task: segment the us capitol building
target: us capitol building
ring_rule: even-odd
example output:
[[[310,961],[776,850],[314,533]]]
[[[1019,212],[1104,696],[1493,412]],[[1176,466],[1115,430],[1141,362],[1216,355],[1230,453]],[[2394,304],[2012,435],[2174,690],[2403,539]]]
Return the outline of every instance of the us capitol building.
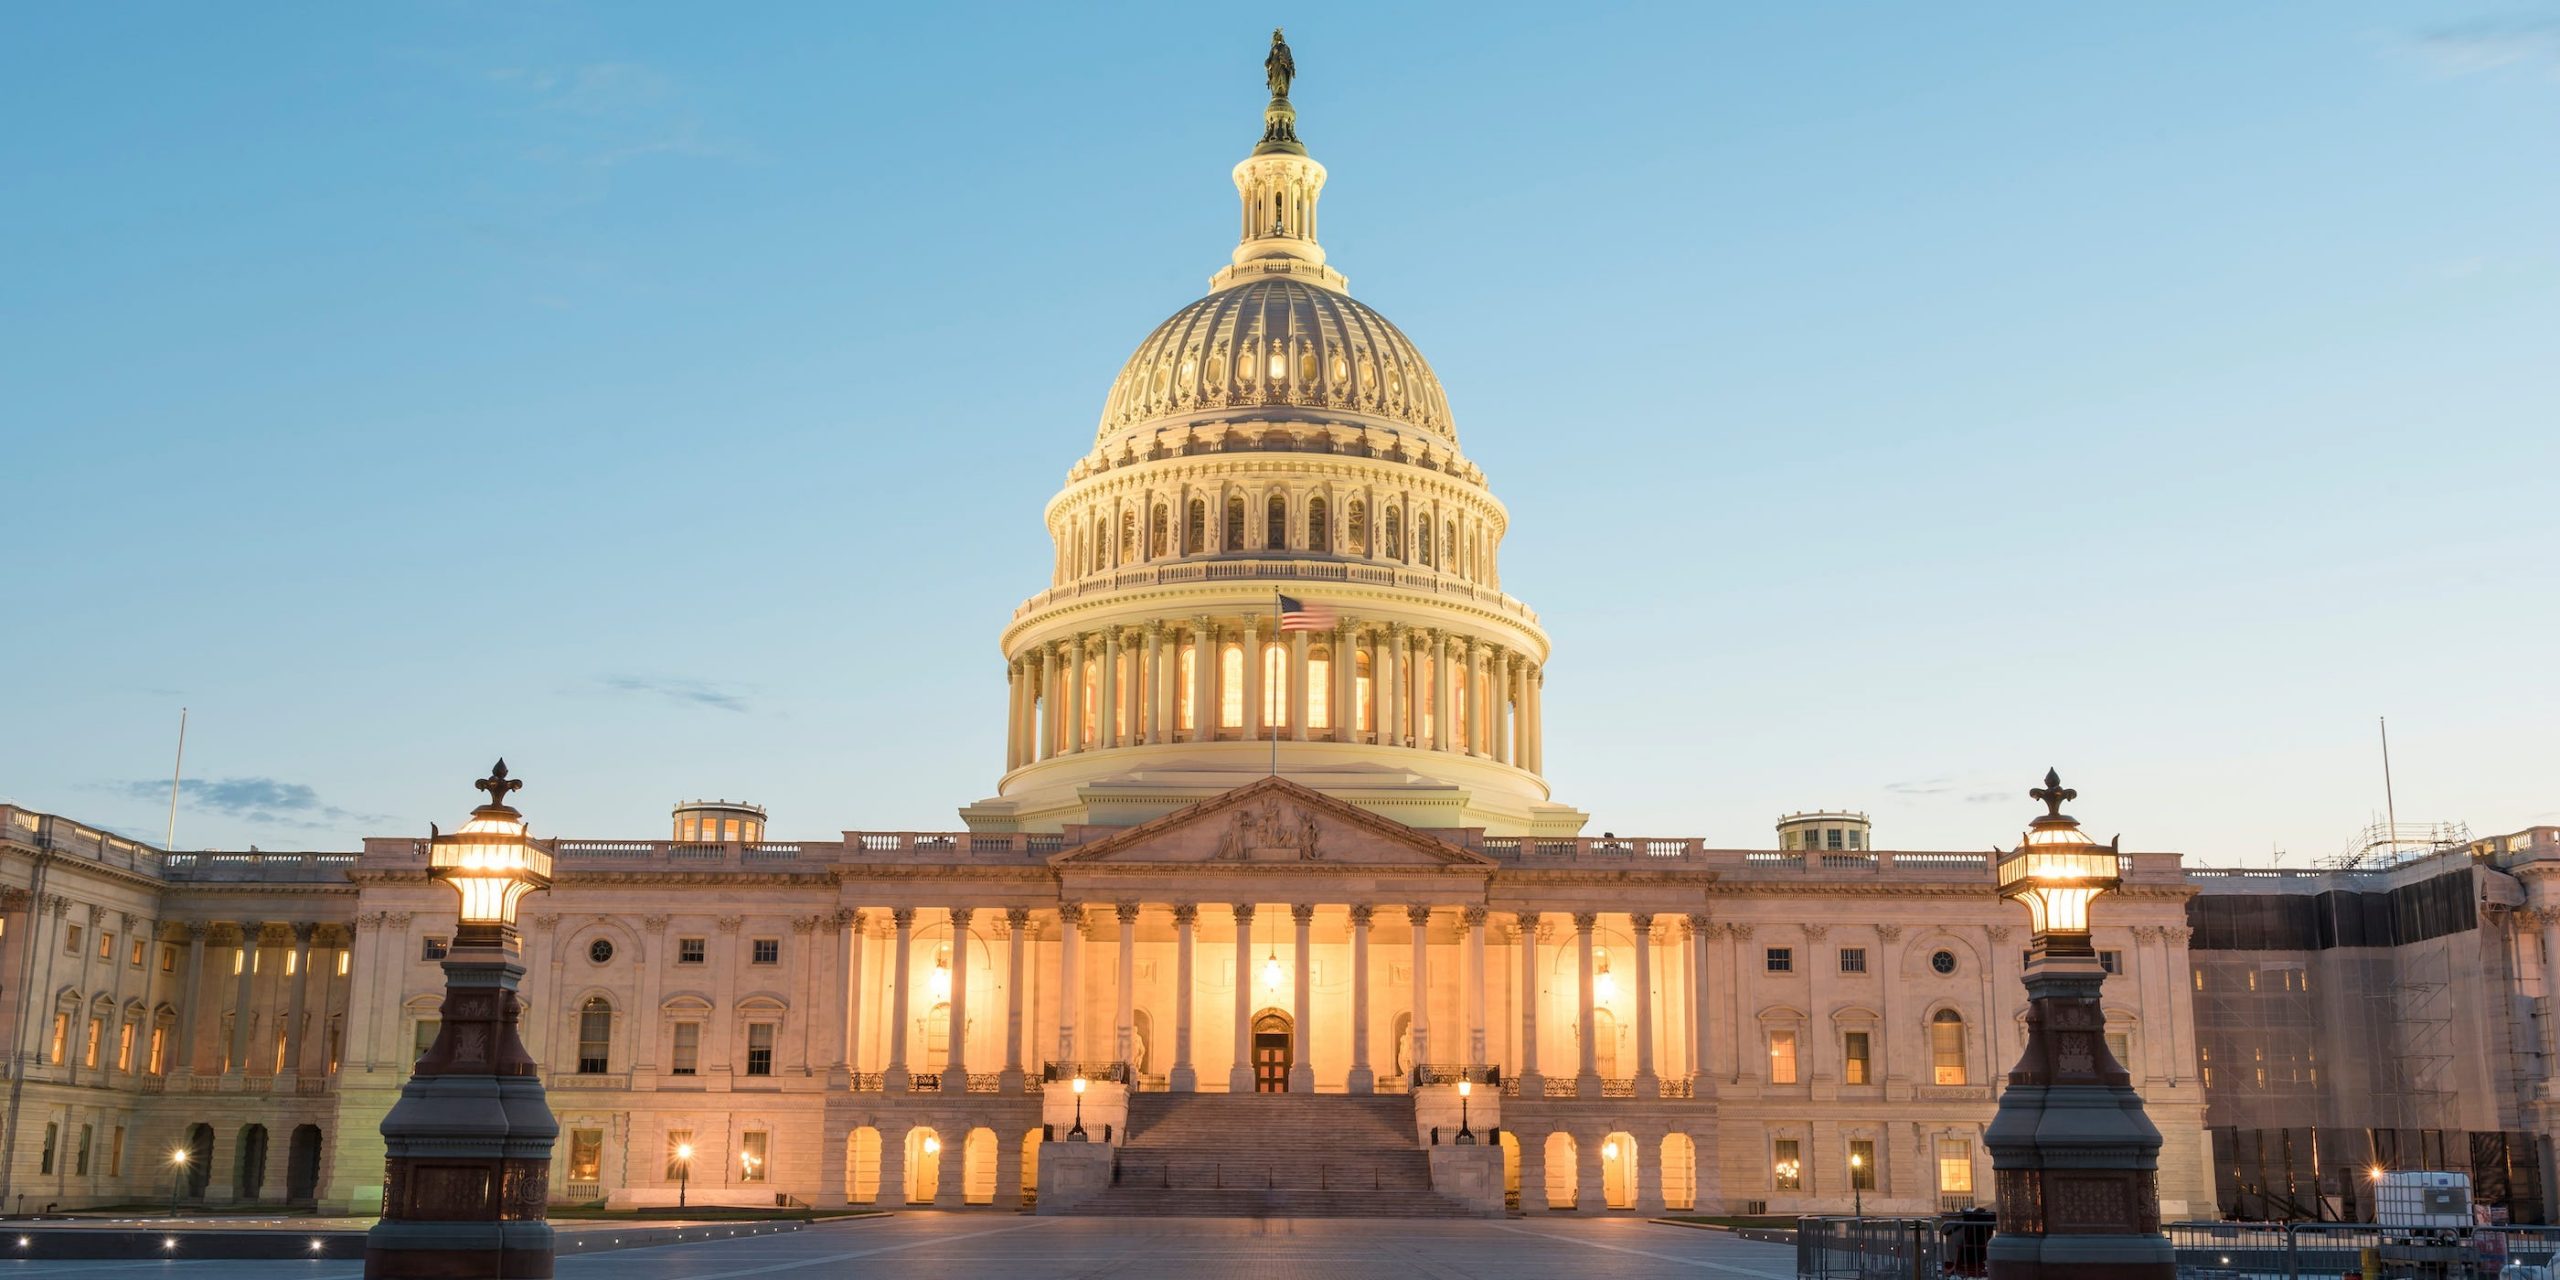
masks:
[[[721,800],[678,805],[667,839],[555,839],[557,885],[527,908],[525,1033],[562,1126],[549,1185],[557,1203],[920,1204],[1097,1212],[1662,1212],[1930,1211],[1992,1200],[1982,1132],[2024,1039],[2023,914],[1997,898],[1986,853],[1879,850],[1863,814],[1803,813],[1780,822],[1776,849],[1718,849],[1694,838],[1593,837],[1542,774],[1549,637],[1500,575],[1509,514],[1463,449],[1448,394],[1413,340],[1352,294],[1317,239],[1326,171],[1298,140],[1287,49],[1275,41],[1262,139],[1235,168],[1239,241],[1207,292],[1149,332],[1111,383],[1095,436],[1043,513],[1055,547],[1049,582],[1004,627],[1006,772],[950,833],[845,831],[839,840],[770,841],[762,809]],[[0,1006],[12,1050],[0,1203],[67,1206],[182,1199],[374,1208],[382,1194],[382,1117],[436,1027],[452,895],[427,879],[424,839],[372,838],[351,854],[164,852],[52,814],[0,806]],[[2482,1009],[2533,1010],[2488,1062],[2464,1114],[2357,1119],[2352,1097],[2270,1123],[2262,1008],[2218,1025],[2222,981],[2256,987],[2267,936],[2212,954],[2196,938],[2200,902],[2335,894],[2312,879],[2189,872],[2175,853],[2137,853],[2099,918],[2108,1039],[2166,1138],[2159,1183],[2164,1215],[2208,1217],[2268,1188],[2270,1150],[2294,1179],[2291,1130],[2366,1134],[2362,1154],[2303,1155],[2297,1203],[2378,1150],[2375,1130],[2509,1141],[2518,1196],[2539,1194],[2551,1036],[2540,1012],[2545,881],[2528,844],[2439,866],[2486,886],[2452,933]]]

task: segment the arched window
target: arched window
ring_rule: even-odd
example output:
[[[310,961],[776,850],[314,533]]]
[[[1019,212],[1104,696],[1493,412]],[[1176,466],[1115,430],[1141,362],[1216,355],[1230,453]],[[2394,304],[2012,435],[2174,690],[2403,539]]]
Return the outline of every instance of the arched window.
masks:
[[[1136,560],[1138,543],[1137,518],[1135,511],[1124,507],[1120,514],[1119,557],[1116,564],[1127,564]]]
[[[1245,505],[1242,497],[1230,497],[1227,503],[1222,542],[1219,550],[1231,552],[1241,550],[1245,544]]]
[[[1428,567],[1433,565],[1433,550],[1432,527],[1427,518],[1416,523],[1416,559],[1422,564]]]
[[[1400,559],[1403,554],[1400,516],[1396,510],[1390,509],[1384,519],[1384,555],[1390,559]]]
[[[1196,498],[1189,502],[1183,548],[1183,554],[1199,554],[1205,550],[1205,501]]]
[[[1963,1017],[1955,1009],[1940,1010],[1931,1020],[1930,1037],[1933,1065],[1933,1083],[1940,1085],[1962,1085],[1966,1083],[1965,1027]]]
[[[1353,728],[1359,732],[1368,732],[1374,728],[1372,705],[1372,655],[1366,651],[1356,653],[1354,660]]]
[[[1177,724],[1180,732],[1190,733],[1195,731],[1197,711],[1194,701],[1195,697],[1198,648],[1196,644],[1179,645],[1177,663],[1177,683],[1174,691],[1177,710]]]
[[[1448,521],[1443,528],[1442,554],[1445,562],[1443,567],[1452,572],[1458,571],[1458,566],[1456,562],[1459,549],[1455,521]]]
[[[1159,503],[1154,506],[1149,535],[1149,558],[1158,559],[1166,557],[1170,552],[1169,544],[1171,536],[1169,509],[1163,504]]]
[[[1368,553],[1368,535],[1365,504],[1356,497],[1347,506],[1347,549],[1350,554],[1364,556]]]
[[[592,996],[581,1007],[579,1018],[578,1069],[579,1074],[602,1074],[609,1071],[610,1037],[612,1022],[612,1006],[604,996]]]
[[[1278,550],[1286,549],[1288,544],[1287,508],[1285,499],[1277,494],[1268,499],[1264,535],[1265,549]]]
[[[1098,730],[1100,689],[1099,682],[1101,658],[1088,655],[1084,663],[1081,682],[1082,702],[1080,725],[1076,731],[1078,745],[1083,749],[1091,749],[1097,745],[1096,736]]]
[[[1328,518],[1328,505],[1323,497],[1311,498],[1307,508],[1307,526],[1305,543],[1308,550],[1321,553],[1331,551]]]
[[[1327,647],[1311,650],[1308,662],[1307,728],[1312,731],[1328,730],[1333,727],[1334,719],[1331,709],[1333,682],[1332,650]]]
[[[1221,698],[1219,728],[1240,729],[1243,724],[1243,663],[1242,646],[1234,641],[1222,645],[1219,674]]]
[[[1274,640],[1265,642],[1263,664],[1263,724],[1266,729],[1278,730],[1289,725],[1290,691],[1289,687],[1290,667],[1288,646]]]

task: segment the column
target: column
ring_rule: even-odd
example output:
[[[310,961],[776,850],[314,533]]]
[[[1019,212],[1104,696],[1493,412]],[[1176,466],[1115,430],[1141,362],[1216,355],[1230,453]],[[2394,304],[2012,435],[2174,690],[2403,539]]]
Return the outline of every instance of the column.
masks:
[[[1516,714],[1519,658],[1516,654],[1503,653],[1497,656],[1495,667],[1501,690],[1495,714],[1495,756],[1502,763],[1516,765],[1514,715]]]
[[[829,940],[829,977],[823,1023],[828,1087],[839,1092],[850,1088],[850,1064],[848,1046],[858,1000],[860,914],[839,908],[825,915],[823,929]],[[653,941],[651,956],[662,954]]]
[[[1039,718],[1039,740],[1037,759],[1045,760],[1058,753],[1061,734],[1060,657],[1055,644],[1044,644],[1041,649],[1041,681],[1036,695]]]
[[[1168,1079],[1169,1090],[1176,1092],[1196,1092],[1197,1078],[1193,1061],[1194,947],[1198,908],[1196,904],[1180,903],[1173,907],[1177,941],[1177,983],[1174,1056]]]
[[[1254,904],[1238,903],[1231,907],[1235,925],[1233,992],[1234,1017],[1233,1028],[1234,1055],[1229,1078],[1229,1092],[1253,1092],[1255,1085],[1250,1055],[1251,988],[1250,967],[1251,930],[1255,912]]]
[[[1116,1018],[1113,1062],[1133,1064],[1134,1030],[1135,941],[1140,908],[1136,902],[1120,902],[1116,908],[1119,934]]]
[[[971,908],[950,908],[949,916],[953,932],[946,1063],[942,1078],[942,1091],[947,1094],[964,1094],[967,1089],[966,1045],[968,976],[967,961],[971,941],[969,927],[973,912]]]
[[[183,1003],[177,1018],[175,1056],[169,1059],[170,1075],[196,1075],[196,1035],[197,1023],[205,1011],[202,992],[205,942],[209,927],[204,921],[187,921],[184,926],[188,941]],[[34,919],[41,920],[41,912],[30,912]]]
[[[253,1018],[254,984],[259,937],[264,922],[247,921],[240,924],[242,938],[239,969],[236,984],[233,1031],[230,1044],[230,1074],[249,1074],[250,1035]]]
[[[1533,772],[1543,772],[1543,689],[1544,673],[1542,664],[1535,667],[1526,677],[1527,704],[1529,708],[1530,733],[1528,739],[1529,762],[1527,767]]]
[[[1491,756],[1493,738],[1488,711],[1493,704],[1488,685],[1491,666],[1489,645],[1477,641],[1468,647],[1467,716],[1468,740],[1463,746],[1466,753],[1478,756]]]
[[[1339,742],[1357,742],[1359,716],[1357,674],[1359,631],[1353,619],[1345,617],[1338,626],[1332,638],[1330,673],[1332,715],[1329,739]]]
[[[1482,906],[1469,906],[1463,910],[1461,918],[1464,936],[1467,973],[1465,992],[1467,1010],[1469,1065],[1482,1065],[1487,1062],[1485,926],[1488,912]]]
[[[1412,986],[1411,1017],[1409,1031],[1413,1061],[1417,1066],[1429,1062],[1429,992],[1427,931],[1431,908],[1426,905],[1414,905],[1406,908],[1412,936],[1411,949]]]
[[[1165,644],[1165,624],[1160,620],[1150,620],[1145,627],[1145,650],[1147,711],[1144,738],[1145,744],[1154,745],[1169,741],[1168,724],[1172,714],[1172,682],[1168,677],[1167,662],[1168,650]]]
[[[1122,715],[1119,670],[1122,647],[1121,629],[1116,625],[1104,630],[1100,665],[1096,738],[1097,748],[1107,749],[1119,746]]]
[[[1192,702],[1193,728],[1190,737],[1192,741],[1214,741],[1220,716],[1214,684],[1218,666],[1218,655],[1212,619],[1205,614],[1192,618],[1194,660]]]
[[[1080,971],[1083,911],[1080,903],[1065,903],[1060,907],[1061,929],[1060,941],[1061,949],[1057,1060],[1075,1069],[1081,1063],[1076,1022],[1082,988]]]
[[[1400,622],[1387,625],[1379,647],[1378,659],[1373,665],[1373,677],[1377,682],[1380,711],[1378,719],[1378,741],[1385,745],[1405,745],[1408,736],[1403,726],[1405,707],[1402,686],[1407,640],[1407,627]]]
[[[1314,907],[1310,904],[1295,904],[1290,908],[1294,926],[1294,1000],[1292,1038],[1293,1042],[1289,1088],[1292,1093],[1313,1093],[1314,1084],[1310,1052],[1311,1040],[1310,1029],[1312,1005],[1311,924]]]
[[[893,1093],[907,1092],[910,1084],[907,1056],[911,978],[910,963],[914,907],[900,906],[891,910],[895,930],[891,977],[890,1030],[888,1060],[884,1075],[884,1090]]]
[[[1654,916],[1649,913],[1635,913],[1630,917],[1635,937],[1637,1064],[1632,1087],[1637,1098],[1659,1098],[1660,1088],[1654,1060],[1654,994],[1652,965]]]
[[[1026,935],[1031,920],[1028,908],[1014,907],[1006,909],[1004,916],[1008,932],[1007,1004],[1005,1063],[998,1088],[1009,1095],[1019,1092],[1024,1082],[1023,1046],[1025,995],[1029,983],[1025,968]]]
[[[1522,1053],[1519,1078],[1521,1098],[1544,1097],[1544,1087],[1540,1064],[1539,1012],[1541,988],[1538,948],[1539,913],[1534,911],[1515,912],[1522,957],[1521,1022]],[[1528,1194],[1524,1175],[1524,1197]]]
[[[1597,913],[1577,912],[1572,917],[1575,928],[1579,969],[1578,982],[1578,1007],[1579,1051],[1577,1077],[1577,1097],[1591,1099],[1600,1097],[1600,1080],[1596,1068],[1596,1021],[1594,931]]]
[[[1315,693],[1309,686],[1310,632],[1301,630],[1290,632],[1291,687],[1288,705],[1292,710],[1290,721],[1290,738],[1294,741],[1307,741],[1311,709],[1316,703]]]
[[[1242,631],[1243,717],[1246,740],[1260,740],[1264,729],[1263,680],[1264,657],[1259,633],[1260,617],[1249,613],[1244,619]]]
[[[311,922],[298,922],[291,927],[294,943],[290,1010],[285,1030],[285,1048],[282,1075],[299,1075],[304,1049],[308,1015],[312,944],[317,925]],[[111,1058],[112,1043],[107,1051]]]
[[[1450,663],[1452,637],[1445,631],[1434,630],[1430,633],[1429,642],[1433,658],[1430,697],[1433,726],[1431,749],[1443,752],[1451,751],[1452,739],[1453,672]]]
[[[1369,932],[1375,909],[1368,904],[1355,904],[1350,909],[1352,956],[1352,1018],[1351,1063],[1347,1079],[1347,1092],[1354,1094],[1372,1094],[1375,1088],[1375,1076],[1370,1061],[1369,966]]]
[[[1006,771],[1019,767],[1021,730],[1023,715],[1023,672],[1019,661],[1009,660],[1006,665],[1008,684],[1008,711],[1006,745]]]
[[[1711,934],[1709,917],[1704,913],[1692,913],[1687,917],[1689,978],[1686,984],[1691,1000],[1688,1034],[1693,1096],[1703,1096],[1706,1090],[1711,1021],[1709,949]],[[1877,959],[1888,976],[1895,970],[1889,948],[1879,947]]]

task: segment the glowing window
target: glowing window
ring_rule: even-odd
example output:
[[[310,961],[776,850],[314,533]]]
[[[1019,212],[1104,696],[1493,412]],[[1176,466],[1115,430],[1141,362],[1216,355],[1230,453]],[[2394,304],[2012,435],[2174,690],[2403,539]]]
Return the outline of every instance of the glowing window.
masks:
[[[601,1162],[602,1131],[594,1129],[576,1129],[571,1131],[568,1167],[568,1179],[573,1182],[596,1182],[600,1180]]]
[[[1772,1084],[1791,1085],[1797,1082],[1796,1034],[1789,1029],[1769,1032],[1768,1047],[1770,1063],[1770,1080]]]
[[[1332,664],[1329,650],[1318,650],[1310,656],[1308,667],[1308,729],[1323,730],[1331,728],[1333,719],[1330,708],[1332,685]]]
[[[1799,1191],[1802,1186],[1802,1175],[1799,1139],[1774,1139],[1772,1169],[1775,1189],[1782,1191]]]
[[[1244,711],[1243,678],[1244,670],[1241,644],[1229,643],[1221,646],[1221,655],[1219,676],[1221,684],[1220,728],[1242,728]]]
[[[1277,641],[1267,641],[1264,646],[1263,683],[1263,723],[1265,727],[1277,728],[1289,725],[1289,654],[1286,646]]]
[[[1177,710],[1177,723],[1179,730],[1187,733],[1195,730],[1196,709],[1194,703],[1196,686],[1197,644],[1184,644],[1179,647],[1177,661],[1178,680],[1174,691]]]
[[[1365,733],[1375,728],[1372,710],[1372,656],[1364,652],[1356,655],[1354,661],[1354,695],[1353,699],[1354,729]]]
[[[1937,1144],[1937,1156],[1939,1187],[1940,1193],[1969,1194],[1973,1191],[1973,1165],[1970,1140],[1960,1138],[1941,1137]]]
[[[1870,1083],[1870,1035],[1863,1031],[1844,1032],[1844,1084],[1861,1085]]]
[[[1932,1018],[1930,1026],[1933,1066],[1933,1083],[1940,1085],[1963,1085],[1966,1081],[1965,1041],[1963,1017],[1954,1010],[1942,1010]]]

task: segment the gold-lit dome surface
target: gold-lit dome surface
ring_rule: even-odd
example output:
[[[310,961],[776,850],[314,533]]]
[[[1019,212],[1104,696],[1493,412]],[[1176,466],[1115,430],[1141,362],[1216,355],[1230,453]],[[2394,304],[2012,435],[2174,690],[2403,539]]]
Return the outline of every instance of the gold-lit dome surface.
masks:
[[[1292,279],[1276,278],[1243,282],[1210,294],[1172,315],[1142,342],[1114,382],[1100,423],[1097,444],[1146,422],[1196,413],[1262,407],[1308,407],[1352,413],[1420,429],[1454,445],[1456,436],[1441,385],[1409,338],[1377,312],[1343,293]]]

